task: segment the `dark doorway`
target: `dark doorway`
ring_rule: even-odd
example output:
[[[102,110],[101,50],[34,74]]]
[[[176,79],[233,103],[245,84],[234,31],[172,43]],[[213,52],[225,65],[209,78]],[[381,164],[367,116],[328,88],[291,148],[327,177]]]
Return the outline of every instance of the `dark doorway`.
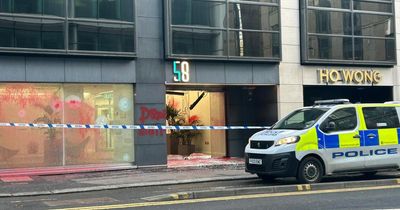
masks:
[[[226,107],[226,119],[227,125],[238,125],[242,126],[247,125],[256,125],[260,126],[262,125],[269,126],[276,122],[278,117],[277,102],[277,91],[276,86],[268,86],[246,87],[233,86],[231,87],[226,87],[226,101],[225,99]],[[227,152],[229,157],[244,157],[244,150],[250,136],[259,130],[227,130]]]
[[[353,86],[304,86],[304,105],[309,106],[313,105],[315,100],[340,99],[349,99],[353,103],[381,103],[393,100],[393,87],[389,86]]]

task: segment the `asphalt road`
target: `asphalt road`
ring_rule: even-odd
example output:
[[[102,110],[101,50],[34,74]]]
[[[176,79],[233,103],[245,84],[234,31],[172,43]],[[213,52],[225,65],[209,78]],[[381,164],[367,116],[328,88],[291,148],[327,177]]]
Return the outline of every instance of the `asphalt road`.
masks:
[[[145,201],[141,198],[171,193],[199,190],[213,190],[243,187],[257,187],[271,185],[282,185],[295,184],[295,179],[288,179],[279,179],[271,183],[265,183],[258,179],[231,181],[210,182],[202,183],[177,185],[124,189],[105,191],[101,191],[44,196],[0,198],[0,209],[59,209],[75,207],[90,207],[87,209],[95,209],[95,206],[106,206],[99,209],[110,209],[110,204],[119,209],[124,207],[119,204],[125,204],[140,203],[146,206]],[[395,189],[391,189],[351,192],[333,192],[325,194],[297,195],[286,194],[279,197],[268,197],[256,198],[246,197],[238,199],[222,200],[214,201],[208,200],[198,203],[187,204],[183,203],[175,205],[164,205],[162,202],[155,206],[139,208],[140,209],[229,209],[377,209],[400,208],[400,188]],[[323,182],[351,181],[399,178],[398,173],[386,173],[370,178],[357,175],[351,175],[326,178]],[[130,207],[136,207],[141,205],[130,205]]]
[[[121,208],[124,209],[136,209],[140,210],[144,209],[165,210],[209,210],[213,209],[218,210],[284,210],[288,209],[305,210],[316,209],[326,210],[333,209],[337,210],[344,209],[356,210],[377,209],[395,209],[400,207],[400,188],[395,189],[375,190],[352,192],[348,192],[328,193],[308,195],[286,195],[277,197],[250,199],[243,199],[223,201],[214,201],[184,204],[152,206],[135,208]]]

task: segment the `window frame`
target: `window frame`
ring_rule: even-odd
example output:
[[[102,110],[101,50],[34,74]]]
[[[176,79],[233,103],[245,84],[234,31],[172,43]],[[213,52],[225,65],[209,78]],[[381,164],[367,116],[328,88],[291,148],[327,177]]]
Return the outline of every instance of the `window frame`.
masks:
[[[133,22],[122,21],[102,19],[98,18],[94,19],[84,18],[75,18],[69,17],[69,0],[64,0],[64,16],[57,16],[41,14],[35,14],[9,13],[0,13],[0,18],[31,18],[47,20],[56,20],[64,22],[63,32],[64,40],[64,49],[52,49],[30,48],[4,47],[0,47],[0,52],[7,54],[18,54],[37,55],[37,54],[73,56],[113,57],[132,59],[137,58],[137,45],[138,41],[137,32],[137,7],[136,0],[132,0],[133,2],[133,7],[132,9],[134,13]],[[96,51],[74,50],[69,49],[69,24],[74,22],[89,22],[102,24],[103,23],[129,25],[133,26],[134,33],[133,36],[134,44],[133,48],[134,52],[103,51]]]
[[[397,64],[397,52],[396,47],[393,53],[394,59],[385,61],[369,60],[356,60],[355,43],[355,39],[372,39],[379,40],[377,39],[388,40],[394,40],[394,46],[398,45],[397,44],[396,35],[396,22],[395,5],[395,1],[391,0],[363,0],[363,2],[380,3],[392,4],[392,13],[371,11],[361,10],[354,10],[354,0],[350,0],[350,9],[322,7],[308,6],[308,0],[300,0],[300,30],[301,60],[301,64],[306,65],[333,65],[356,66],[378,66],[389,67],[393,66]],[[351,14],[351,26],[352,34],[350,35],[327,34],[309,33],[308,26],[308,10],[328,11],[335,12],[347,12]],[[309,36],[319,36],[351,38],[352,40],[352,59],[348,60],[332,59],[317,59],[309,57]],[[356,14],[384,15],[388,15],[392,16],[394,22],[393,25],[393,37],[388,37],[364,36],[355,35],[354,18]]]
[[[229,61],[243,61],[264,62],[279,63],[282,59],[282,40],[281,17],[281,0],[278,0],[277,3],[263,2],[252,1],[238,0],[205,0],[211,2],[218,2],[225,3],[226,15],[226,26],[220,27],[205,27],[172,25],[172,0],[163,1],[164,15],[164,47],[166,59],[181,59],[202,60]],[[173,28],[205,29],[212,29],[225,31],[226,33],[225,41],[227,46],[226,51],[226,55],[219,56],[217,55],[206,55],[184,54],[173,54],[173,38],[172,34]],[[271,6],[278,7],[279,14],[279,18],[278,22],[279,26],[279,31],[272,32],[267,30],[236,29],[229,27],[229,4],[233,3],[244,4],[250,5]],[[253,32],[264,33],[279,34],[279,57],[276,58],[272,57],[263,57],[241,56],[233,56],[229,55],[230,50],[229,43],[229,39],[230,37],[229,32],[233,31]]]

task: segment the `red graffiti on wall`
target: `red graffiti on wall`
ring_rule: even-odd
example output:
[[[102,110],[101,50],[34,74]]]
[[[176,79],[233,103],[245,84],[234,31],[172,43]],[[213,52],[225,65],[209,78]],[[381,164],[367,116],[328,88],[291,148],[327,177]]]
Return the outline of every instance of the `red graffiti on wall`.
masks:
[[[140,109],[140,116],[139,121],[141,124],[145,124],[148,122],[164,120],[166,119],[166,110],[159,110],[155,108],[150,108],[145,106],[141,106]],[[144,129],[138,131],[139,136],[163,136],[165,132],[163,131],[165,130],[142,130]]]
[[[38,103],[49,98],[49,94],[37,91],[36,87],[32,85],[20,84],[16,84],[14,85],[10,85],[5,87],[5,89],[0,90],[0,101],[5,102],[7,102],[17,104],[22,108],[26,107],[28,105],[33,105]]]

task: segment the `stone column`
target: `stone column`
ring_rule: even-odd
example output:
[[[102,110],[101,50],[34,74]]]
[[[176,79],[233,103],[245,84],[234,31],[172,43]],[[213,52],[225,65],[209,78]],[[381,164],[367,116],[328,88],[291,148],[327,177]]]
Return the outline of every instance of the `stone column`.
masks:
[[[163,9],[161,1],[157,0],[136,0],[137,14],[136,18],[137,34],[137,52],[138,56],[137,61],[136,72],[137,80],[136,84],[135,107],[135,124],[146,124],[150,125],[160,124],[165,125],[165,77],[163,53]],[[165,166],[167,163],[167,156],[166,135],[164,131],[156,130],[135,130],[135,142],[136,164],[139,166]]]
[[[278,115],[279,119],[295,109],[303,106],[302,68],[300,64],[300,39],[299,10],[299,2],[296,0],[286,0],[281,2],[281,17],[282,51],[282,62],[280,63],[279,74],[278,98]]]

